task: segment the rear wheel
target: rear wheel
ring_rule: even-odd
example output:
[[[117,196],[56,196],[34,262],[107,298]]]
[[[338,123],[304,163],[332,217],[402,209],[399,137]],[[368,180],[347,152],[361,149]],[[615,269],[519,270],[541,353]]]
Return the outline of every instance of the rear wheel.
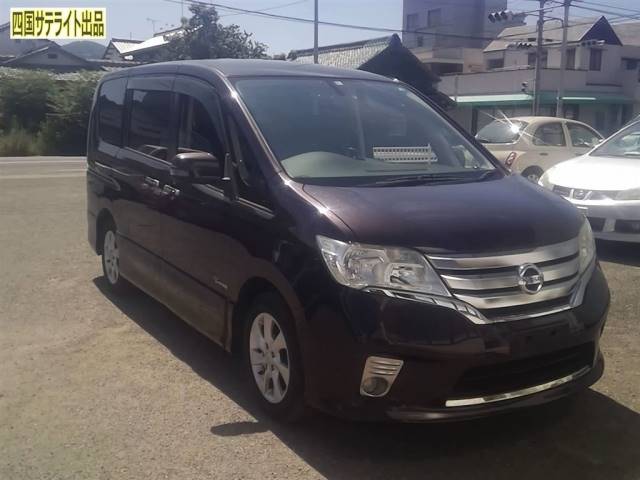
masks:
[[[283,301],[276,294],[266,294],[258,297],[248,311],[245,320],[244,347],[248,373],[263,409],[272,416],[282,421],[294,421],[299,419],[305,411],[304,398],[304,385],[301,362],[294,323]]]
[[[111,290],[120,293],[124,293],[130,289],[130,284],[121,276],[120,269],[120,252],[117,239],[116,228],[113,222],[109,222],[103,230],[102,243],[102,262],[103,274]]]
[[[522,173],[522,175],[530,181],[537,184],[544,172],[543,171],[540,167],[527,167]]]

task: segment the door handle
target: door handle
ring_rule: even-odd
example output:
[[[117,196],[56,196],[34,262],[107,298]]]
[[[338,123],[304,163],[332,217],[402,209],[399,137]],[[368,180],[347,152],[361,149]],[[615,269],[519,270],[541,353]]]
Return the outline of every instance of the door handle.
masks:
[[[159,187],[160,183],[160,181],[158,180],[147,176],[147,177],[144,178],[144,184],[148,186],[155,187]]]
[[[541,156],[548,156],[549,154],[545,152],[542,152],[538,154]]]
[[[180,194],[180,190],[176,188],[169,185],[164,185],[162,192],[164,195],[172,197],[176,197]]]

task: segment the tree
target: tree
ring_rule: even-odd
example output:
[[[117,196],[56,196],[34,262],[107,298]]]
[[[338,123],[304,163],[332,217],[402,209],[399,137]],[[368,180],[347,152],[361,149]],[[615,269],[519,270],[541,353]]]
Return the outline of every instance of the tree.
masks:
[[[254,41],[251,34],[241,30],[236,24],[225,26],[219,23],[219,15],[214,7],[209,7],[199,4],[194,4],[189,7],[193,15],[186,23],[183,33],[174,35],[161,60],[205,59],[216,58],[266,58],[266,45],[260,42]]]

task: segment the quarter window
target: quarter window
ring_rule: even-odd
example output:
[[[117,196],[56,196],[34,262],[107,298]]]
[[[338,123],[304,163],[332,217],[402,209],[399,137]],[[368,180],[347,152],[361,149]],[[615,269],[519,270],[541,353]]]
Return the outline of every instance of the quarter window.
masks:
[[[171,93],[167,91],[155,91],[133,90],[132,95],[130,124],[128,146],[136,150],[167,161],[167,153],[169,144]]]
[[[533,141],[534,145],[543,146],[552,146],[561,147],[566,146],[566,143],[562,126],[560,123],[548,123],[538,127],[533,137]]]
[[[126,78],[105,81],[100,88],[100,91],[97,102],[98,112],[98,135],[99,139],[110,144],[121,146],[122,124],[126,83]]]

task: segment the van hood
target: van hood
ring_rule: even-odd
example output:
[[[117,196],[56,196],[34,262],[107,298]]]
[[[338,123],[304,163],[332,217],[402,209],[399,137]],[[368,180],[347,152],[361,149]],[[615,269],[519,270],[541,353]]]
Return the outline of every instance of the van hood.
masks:
[[[338,187],[307,185],[303,187],[306,192],[343,221],[353,232],[353,241],[372,244],[415,247],[437,252],[466,253],[480,253],[524,250],[565,241],[577,236],[584,219],[580,213],[564,199],[531,183],[518,175],[511,175],[501,179],[472,183],[413,186],[359,187]]]
[[[618,191],[640,187],[640,158],[606,157],[583,155],[583,156],[558,164],[548,171],[547,178],[551,184],[560,186],[587,190]]]

